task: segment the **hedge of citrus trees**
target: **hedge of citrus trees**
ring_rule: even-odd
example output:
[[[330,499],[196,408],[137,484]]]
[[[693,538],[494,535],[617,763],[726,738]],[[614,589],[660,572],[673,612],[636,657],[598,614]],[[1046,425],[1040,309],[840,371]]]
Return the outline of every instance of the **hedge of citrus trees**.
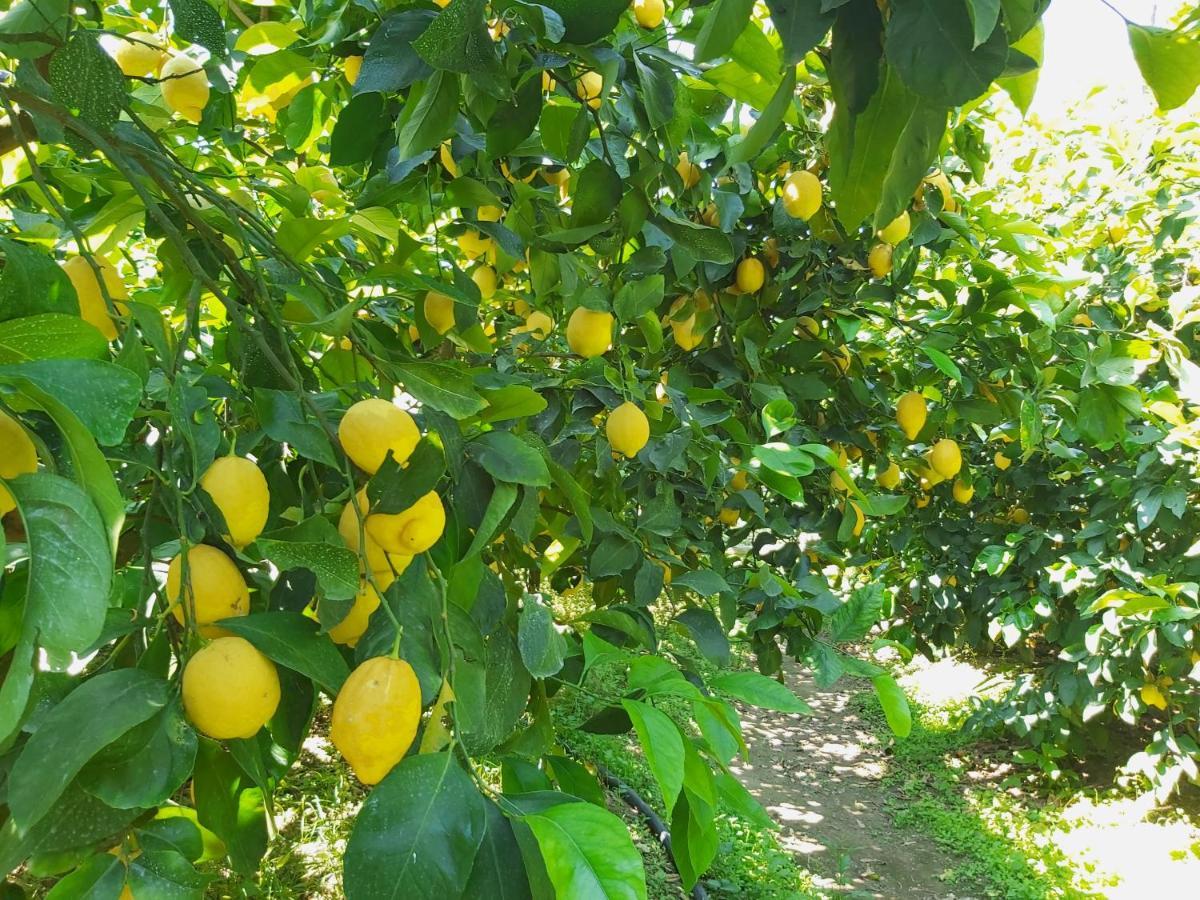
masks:
[[[715,856],[718,804],[755,816],[757,805],[728,769],[744,745],[734,700],[791,713],[806,707],[771,675],[791,656],[829,683],[842,675],[870,680],[898,737],[910,729],[904,694],[860,644],[878,625],[893,642],[929,651],[964,639],[1073,654],[1051,673],[1060,699],[1038,707],[1038,745],[1053,759],[1100,713],[1159,720],[1158,775],[1195,759],[1194,587],[1174,547],[1189,535],[1191,326],[1185,255],[1169,248],[1188,223],[1159,170],[1145,176],[1136,227],[1100,225],[1077,197],[1060,200],[1054,231],[962,190],[987,169],[979,99],[1000,89],[1027,107],[1041,56],[1041,0],[817,0],[691,4],[614,0],[216,6],[197,0],[79,9],[61,0],[18,0],[0,21],[3,202],[0,335],[6,566],[0,603],[4,866],[62,876],[51,896],[203,896],[212,858],[252,876],[267,846],[273,794],[328,699],[330,740],[370,790],[344,852],[346,896],[645,897],[643,865],[623,822],[605,807],[595,771],[554,728],[555,697],[584,690],[604,705],[587,729],[635,733],[655,778],[683,884],[696,885]],[[1174,31],[1130,25],[1131,44],[1161,107],[1182,105],[1200,79],[1189,21]],[[1063,277],[1049,259],[1087,241],[1089,281]],[[499,759],[523,761],[536,777],[494,778]],[[734,642],[759,670],[732,667]]]

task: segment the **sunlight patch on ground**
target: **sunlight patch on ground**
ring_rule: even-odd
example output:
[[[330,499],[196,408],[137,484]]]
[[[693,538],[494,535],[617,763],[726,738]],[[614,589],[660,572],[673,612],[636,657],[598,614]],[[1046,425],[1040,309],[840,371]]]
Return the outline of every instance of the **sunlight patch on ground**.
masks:
[[[995,676],[961,659],[949,657],[934,661],[915,656],[911,663],[902,670],[898,680],[908,696],[923,706],[936,708],[961,706],[973,698],[993,695],[1004,686]]]

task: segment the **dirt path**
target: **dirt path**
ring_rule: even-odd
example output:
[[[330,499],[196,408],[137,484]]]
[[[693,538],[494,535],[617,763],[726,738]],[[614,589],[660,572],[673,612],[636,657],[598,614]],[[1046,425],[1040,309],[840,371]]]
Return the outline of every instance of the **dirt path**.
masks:
[[[880,783],[889,765],[882,745],[851,704],[854,686],[843,681],[830,690],[819,690],[808,677],[792,672],[788,684],[813,707],[813,716],[786,715],[743,707],[743,727],[750,752],[750,762],[735,770],[750,791],[782,826],[781,844],[796,854],[799,863],[817,876],[817,885],[831,893],[875,898],[966,898],[939,880],[938,875],[953,866],[950,856],[929,838],[896,830],[884,808],[886,788]]]

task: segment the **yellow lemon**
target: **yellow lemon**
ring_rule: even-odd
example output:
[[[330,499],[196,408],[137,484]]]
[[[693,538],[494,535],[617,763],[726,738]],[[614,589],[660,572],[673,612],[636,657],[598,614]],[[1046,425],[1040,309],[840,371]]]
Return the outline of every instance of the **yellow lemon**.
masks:
[[[364,581],[354,599],[353,605],[343,620],[328,630],[329,638],[336,643],[354,647],[367,629],[370,617],[381,604],[381,598],[375,587]]]
[[[940,475],[947,480],[956,476],[962,467],[962,459],[961,452],[956,442],[951,439],[945,438],[940,440],[932,447],[929,458],[931,467]]]
[[[277,670],[271,661],[242,637],[231,636],[218,638],[194,654],[187,663],[182,677],[182,696],[187,717],[196,728],[207,736],[219,740],[254,737],[266,722],[274,715],[280,699],[280,687]]]
[[[797,333],[800,338],[808,340],[819,337],[821,328],[820,324],[817,320],[810,316],[800,316],[797,321]]]
[[[203,110],[208,102],[210,90],[207,74],[199,63],[187,55],[177,55],[172,57],[163,65],[160,75],[160,87],[164,101],[169,108],[187,120],[197,124],[201,121]]]
[[[332,712],[330,739],[364,784],[377,784],[403,758],[414,740],[421,717],[421,695],[420,686],[412,667],[403,660],[386,657],[375,657],[361,664],[349,676],[338,693]]]
[[[455,301],[446,294],[431,290],[426,293],[423,305],[424,316],[431,327],[439,334],[444,335],[455,327]]]
[[[163,35],[141,32],[133,32],[119,37],[119,42],[114,49],[113,56],[122,73],[130,77],[149,77],[157,75],[167,57],[166,49],[167,41]]]
[[[439,158],[447,173],[453,178],[459,177],[459,170],[456,162],[453,157],[452,153],[451,140],[446,140],[439,146]]]
[[[969,504],[974,494],[974,486],[966,483],[961,478],[955,480],[952,490],[953,498],[959,503],[964,505]]]
[[[931,499],[928,494],[923,494],[915,498],[914,503],[915,507],[919,509],[926,508],[929,504]]]
[[[730,488],[734,491],[741,491],[747,489],[749,482],[749,476],[747,472],[743,470],[735,472],[730,481]]]
[[[736,526],[740,518],[740,514],[737,509],[729,507],[723,507],[720,511],[718,517],[721,523],[731,527]]]
[[[849,490],[849,486],[843,478],[840,472],[836,468],[831,471],[830,478],[830,486],[834,491],[844,492]],[[848,455],[844,449],[845,448],[837,447],[837,458],[838,464],[842,469],[846,469],[849,463]]]
[[[587,71],[580,75],[576,83],[576,93],[580,100],[585,101],[591,109],[599,109],[602,102],[603,86],[604,80],[600,73],[593,71]]]
[[[1108,238],[1111,243],[1119,243],[1126,237],[1128,229],[1125,223],[1117,218],[1113,217],[1108,220],[1106,228]]]
[[[927,411],[925,399],[919,392],[911,391],[905,394],[899,399],[896,409],[896,420],[901,429],[909,440],[914,440],[923,428],[927,418]]]
[[[994,462],[996,467],[1001,471],[1006,470],[1011,466],[1012,460],[1001,452],[997,451],[994,456]]]
[[[889,244],[883,243],[877,243],[870,250],[868,256],[868,266],[874,278],[882,278],[887,276],[892,270],[893,247]]]
[[[76,293],[82,319],[95,327],[110,342],[118,337],[117,327],[106,305],[96,274],[87,260],[80,255],[65,261],[62,266]],[[114,309],[121,314],[127,314],[128,306],[118,301],[127,300],[129,296],[126,288],[115,268],[107,262],[97,257],[96,261],[110,298],[114,301]]]
[[[753,257],[741,260],[736,271],[736,284],[739,290],[745,293],[755,293],[761,289],[765,280],[765,270],[761,261]]]
[[[569,319],[566,333],[568,345],[573,352],[585,358],[593,358],[601,355],[611,348],[613,317],[610,313],[588,309],[584,307],[577,307]]]
[[[1019,525],[1027,524],[1030,520],[1030,513],[1025,509],[1021,507],[1015,507],[1010,512],[1009,517],[1012,522]]]
[[[855,518],[855,523],[852,530],[853,537],[860,537],[865,526],[865,517],[863,511],[857,503],[850,501],[850,506],[854,512]]]
[[[690,189],[694,187],[699,183],[701,176],[701,171],[700,167],[691,161],[687,152],[683,151],[679,155],[677,163],[675,168],[683,183],[685,189]]]
[[[189,548],[187,555],[189,592],[196,619],[195,623],[201,636],[211,638],[228,634],[227,630],[211,624],[226,618],[245,616],[249,611],[249,590],[241,573],[233,561],[219,549],[206,545],[197,545]],[[166,591],[173,615],[180,624],[184,624],[189,604],[182,592],[182,554],[178,554],[169,564],[166,582]]]
[[[363,63],[363,56],[359,55],[351,55],[344,58],[344,75],[348,83],[352,86],[356,83]]]
[[[634,0],[633,5],[634,16],[640,26],[647,29],[657,28],[662,22],[665,16],[665,7],[664,0]]]
[[[442,535],[446,522],[445,510],[441,499],[435,491],[429,491],[407,509],[395,514],[371,513],[367,518],[365,525],[368,535],[387,552],[414,556],[431,548]]]
[[[482,266],[475,269],[472,273],[472,279],[478,288],[482,299],[487,300],[491,299],[495,294],[497,290],[498,280],[495,269],[489,266]]]
[[[544,340],[552,333],[554,326],[552,318],[544,312],[535,310],[529,313],[525,321],[525,325],[520,330],[531,334],[539,340]]]
[[[37,471],[38,461],[35,446],[21,424],[6,413],[0,410],[0,476],[7,479],[14,478],[22,474],[31,473]],[[7,487],[0,485],[0,515],[5,515],[16,507],[15,501]]]
[[[548,70],[543,70],[541,75],[542,83],[542,89],[544,93],[553,92],[555,81]],[[543,170],[543,174],[545,177],[545,173]]]
[[[394,570],[396,575],[401,574],[411,562],[412,556],[405,554],[389,554],[366,533],[364,528],[365,545],[361,555],[377,580],[382,575],[391,576]],[[347,503],[343,509],[338,524],[338,530],[349,549],[359,554],[359,521],[354,508],[356,504],[365,516],[368,509],[365,487],[358,492],[353,503]],[[363,569],[362,562],[359,570]]]
[[[792,172],[783,183],[782,202],[785,210],[790,217],[808,221],[822,206],[822,185],[817,176],[805,170]]]
[[[669,321],[676,344],[684,351],[689,351],[695,348],[703,339],[703,334],[696,330],[696,313],[694,312],[689,316],[681,321],[671,317]],[[686,296],[675,299],[668,314],[672,316],[677,312],[688,302]]]
[[[907,238],[911,230],[911,224],[909,213],[905,210],[891,222],[878,232],[878,237],[887,244],[895,245]]]
[[[1163,710],[1167,708],[1167,701],[1165,696],[1158,686],[1153,683],[1145,683],[1140,690],[1140,695],[1144,704]]]
[[[889,465],[884,470],[878,474],[876,479],[878,484],[885,489],[892,490],[898,486],[901,480],[901,471],[898,465],[895,461],[889,461]]]
[[[494,256],[494,246],[490,237],[473,230],[468,230],[458,237],[457,245],[467,259],[472,260],[484,256]]]
[[[643,411],[632,402],[625,402],[619,406],[609,415],[606,425],[606,434],[613,449],[630,458],[634,457],[648,442],[650,432],[648,419]]]
[[[404,463],[412,453],[420,439],[420,432],[411,415],[388,401],[380,398],[369,398],[355,403],[349,408],[339,424],[338,435],[344,451],[355,465],[370,474],[375,474],[383,464],[390,451],[398,465]]]
[[[503,215],[503,211],[500,207],[492,205],[485,205],[477,208],[476,216],[479,221],[488,222],[499,222]]]
[[[266,478],[254,462],[243,457],[225,456],[214,461],[201,478],[200,486],[210,497],[224,519],[227,530],[226,539],[236,547],[243,547],[253,542],[263,530],[268,517],[270,497]]]

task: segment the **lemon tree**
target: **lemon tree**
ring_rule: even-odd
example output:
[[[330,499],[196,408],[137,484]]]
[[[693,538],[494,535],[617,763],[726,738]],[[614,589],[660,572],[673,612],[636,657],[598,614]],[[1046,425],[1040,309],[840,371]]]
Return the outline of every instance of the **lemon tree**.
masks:
[[[1007,634],[1007,606],[979,615],[971,603],[1006,576],[1058,584],[1055,605],[1076,609],[1064,632],[1021,619],[1019,639],[1084,650],[1078,660],[1141,659],[1146,671],[1121,687],[1122,712],[1167,714],[1165,764],[1183,772],[1195,755],[1195,692],[1181,662],[1194,647],[1195,584],[1108,565],[1130,584],[1078,608],[1075,570],[1050,554],[1059,527],[1092,541],[1132,509],[1142,532],[1117,548],[1125,563],[1156,554],[1187,515],[1187,451],[1143,462],[1151,413],[1177,429],[1157,435],[1189,446],[1190,306],[1177,299],[1172,322],[1115,307],[1118,285],[1150,277],[1164,303],[1192,278],[1174,250],[1190,219],[1143,200],[1138,263],[1119,257],[1128,216],[1103,225],[1103,288],[1083,305],[1079,283],[1040,263],[1029,218],[985,197],[988,116],[1007,96],[1024,107],[1036,82],[1044,1],[660,2],[436,2],[215,6],[201,0],[80,9],[57,0],[17,0],[0,20],[0,335],[7,557],[1,596],[0,746],[7,774],[0,857],[58,879],[53,896],[202,896],[215,865],[253,876],[269,842],[273,796],[330,703],[330,740],[369,791],[344,852],[346,896],[646,897],[642,859],[556,707],[582,695],[596,708],[583,730],[631,735],[649,765],[683,885],[697,886],[717,855],[717,810],[766,818],[729,768],[745,747],[735,701],[795,714],[808,708],[772,676],[794,657],[826,685],[843,676],[871,682],[898,738],[912,723],[903,694],[863,640],[925,650]],[[1171,31],[1130,25],[1132,47],[1160,107],[1182,106],[1200,81],[1192,20]],[[1115,479],[1126,466],[1134,482],[1106,482],[1104,515],[1047,513],[1048,497],[1082,508],[1065,475]],[[1176,648],[1164,668],[1141,641]],[[1046,714],[1075,724],[1074,698]],[[1008,594],[1040,615],[1043,594]],[[1079,229],[1044,238],[1061,250]]]

